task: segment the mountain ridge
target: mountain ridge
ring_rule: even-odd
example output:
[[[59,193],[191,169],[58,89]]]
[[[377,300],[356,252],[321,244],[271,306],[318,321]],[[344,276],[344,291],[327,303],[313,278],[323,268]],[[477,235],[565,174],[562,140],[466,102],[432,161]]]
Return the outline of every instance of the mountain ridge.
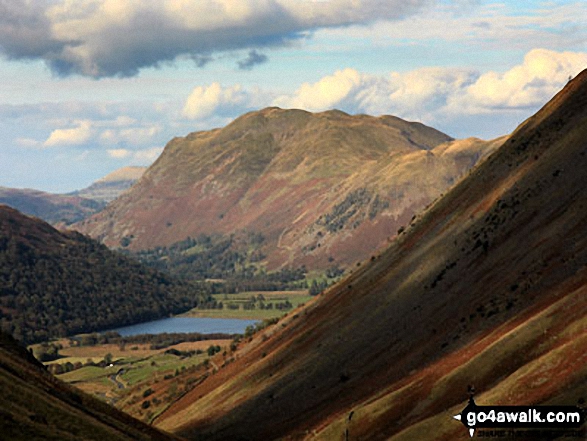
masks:
[[[458,142],[435,129],[389,116],[349,115],[340,111],[330,111],[314,114],[305,111],[269,108],[242,115],[224,128],[194,133],[170,141],[161,155],[132,189],[101,213],[71,227],[102,241],[111,247],[121,247],[123,241],[130,250],[141,250],[174,243],[199,234],[237,234],[244,231],[262,233],[266,239],[263,251],[266,257],[263,264],[269,269],[300,265],[326,268],[333,262],[351,264],[383,244],[421,208],[430,202],[504,140]],[[445,145],[435,152],[444,143],[461,143],[461,150]]]

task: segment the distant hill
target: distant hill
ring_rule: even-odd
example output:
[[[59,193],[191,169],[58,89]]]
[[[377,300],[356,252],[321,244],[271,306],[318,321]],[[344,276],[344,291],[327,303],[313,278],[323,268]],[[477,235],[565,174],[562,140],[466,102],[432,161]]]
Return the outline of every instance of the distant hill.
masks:
[[[30,189],[19,189],[0,187],[0,204],[4,204],[12,207],[26,214],[40,218],[53,225],[68,225],[79,221],[101,210],[105,207],[106,203],[73,195],[54,194]]]
[[[468,386],[474,385],[477,405],[584,404],[587,397],[587,171],[587,71],[581,73],[535,115],[522,124],[498,150],[428,210],[414,220],[390,247],[355,269],[352,274],[310,303],[263,331],[224,361],[224,366],[165,411],[157,420],[158,426],[196,440],[244,439],[397,440],[463,440],[471,438],[461,423],[451,418],[466,406]]]
[[[384,245],[412,216],[456,182],[481,159],[497,147],[504,139],[489,142],[473,139],[456,141],[435,129],[390,116],[374,117],[363,115],[352,116],[338,110],[314,114],[306,111],[268,108],[244,115],[222,129],[194,133],[170,141],[159,158],[130,190],[114,201],[102,212],[73,226],[112,247],[125,247],[135,251],[174,244],[203,234],[242,237],[252,234],[262,235],[262,245],[256,250],[258,267],[270,269],[306,266],[313,269],[324,269],[336,264],[346,266],[370,255],[373,250]]]
[[[109,203],[131,187],[142,175],[146,171],[147,167],[129,166],[118,169],[98,180],[86,188],[72,193],[73,194],[87,199],[91,199],[105,203]]]
[[[139,440],[168,441],[179,439],[171,435],[165,434],[58,380],[46,371],[44,367],[25,349],[21,347],[8,335],[0,332],[0,410],[1,439],[13,441],[55,441],[92,440],[135,441]]]
[[[67,194],[54,194],[32,189],[21,189],[0,187],[0,203],[10,206],[28,215],[37,217],[55,226],[66,226],[84,219],[102,210],[106,205],[133,185],[145,171],[147,167],[124,167],[113,172],[95,182],[87,188]]]
[[[60,232],[41,220],[28,217],[9,207],[0,205],[0,325],[2,330],[11,334],[25,343],[47,340],[47,338],[101,330],[167,316],[190,309],[205,297],[195,285],[176,281],[169,276],[145,267],[140,263],[111,251],[101,244],[76,232]]]

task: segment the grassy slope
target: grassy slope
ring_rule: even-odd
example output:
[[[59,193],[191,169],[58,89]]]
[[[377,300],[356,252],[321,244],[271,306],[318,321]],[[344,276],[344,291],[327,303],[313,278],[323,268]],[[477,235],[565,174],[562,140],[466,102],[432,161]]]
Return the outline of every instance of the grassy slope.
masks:
[[[466,438],[461,426],[449,418],[464,402],[468,383],[477,386],[480,404],[519,404],[542,403],[575,404],[578,397],[587,398],[585,287],[587,283],[587,175],[587,72],[578,76],[535,116],[524,123],[498,151],[415,222],[390,248],[306,307],[303,312],[260,335],[244,352],[240,359],[203,383],[157,420],[160,426],[195,439],[220,439],[241,436],[245,439],[303,438],[314,435],[328,439],[343,437],[343,426],[351,410],[356,410],[351,433],[364,438],[436,439],[439,434],[429,429],[438,425],[446,439]]]
[[[83,439],[101,441],[106,440],[169,440],[178,438],[163,433],[134,419],[123,413],[57,380],[45,371],[41,365],[24,349],[20,347],[7,334],[0,334],[0,417],[1,437],[12,441],[51,440],[62,441]]]

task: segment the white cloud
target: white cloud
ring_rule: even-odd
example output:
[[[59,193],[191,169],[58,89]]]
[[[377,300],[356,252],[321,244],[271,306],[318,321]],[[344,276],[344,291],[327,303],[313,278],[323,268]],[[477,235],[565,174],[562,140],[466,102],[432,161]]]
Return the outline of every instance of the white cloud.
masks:
[[[14,0],[0,3],[0,46],[9,58],[40,58],[47,62],[54,71],[63,75],[74,73],[95,77],[135,75],[139,69],[174,60],[181,55],[192,56],[196,60],[208,59],[211,53],[236,50],[253,50],[265,47],[285,46],[296,40],[307,38],[317,29],[371,23],[377,20],[402,18],[417,12],[431,0],[332,0],[323,2],[292,0],[210,0],[204,1],[182,0],[150,1],[128,0],[57,0],[50,2],[32,2],[28,0]]]
[[[17,138],[15,139],[15,143],[20,146],[27,148],[37,148],[42,146],[42,143],[39,141],[31,138],[27,138],[21,137],[22,138]]]
[[[128,157],[131,156],[131,151],[127,149],[108,149],[107,152],[110,157],[118,159],[123,159]]]
[[[63,145],[78,145],[83,144],[92,138],[93,131],[91,121],[87,120],[77,121],[77,127],[66,129],[59,129],[53,130],[48,138],[43,144],[44,146],[49,147]]]
[[[132,159],[127,163],[135,165],[149,165],[155,161],[159,156],[164,149],[160,147],[153,147],[150,148],[134,151],[126,149],[108,149],[107,152],[108,156],[117,159]]]
[[[345,99],[355,92],[362,82],[361,75],[354,69],[347,68],[336,72],[332,75],[324,77],[314,84],[305,83],[297,90],[293,96],[281,96],[274,101],[275,105],[286,107],[299,108],[314,111],[327,109],[340,104]]]
[[[182,115],[187,118],[196,119],[203,119],[215,113],[222,112],[222,109],[227,108],[231,109],[245,107],[248,105],[250,99],[247,92],[245,92],[239,84],[224,89],[219,83],[215,82],[208,86],[199,86],[194,88],[186,101],[182,111]]]
[[[159,157],[163,150],[163,147],[152,147],[154,148],[145,149],[135,152],[133,156],[136,163],[140,165],[149,165],[155,161]]]
[[[116,127],[120,121],[117,119],[115,128],[104,130],[100,135],[100,142],[108,144],[114,144],[123,143],[135,145],[141,145],[152,141],[153,137],[162,132],[161,126],[157,125],[145,127],[132,127],[120,128]]]
[[[587,15],[587,3],[579,1],[566,3],[558,2],[508,2],[497,3],[473,1],[469,2],[454,1],[426,9],[406,20],[394,21],[379,21],[368,27],[359,27],[323,29],[317,32],[317,36],[329,38],[349,38],[361,41],[368,40],[374,48],[388,46],[434,42],[444,42],[476,45],[477,50],[481,48],[517,50],[527,51],[535,47],[543,47],[555,50],[574,48],[584,48],[587,41],[587,29],[583,24]]]
[[[543,103],[563,86],[567,82],[569,77],[576,75],[587,66],[587,53],[558,52],[542,49],[535,49],[527,53],[522,64],[516,66],[504,73],[488,72],[480,76],[475,83],[467,87],[462,96],[455,99],[454,106],[466,106],[469,111],[485,112],[494,109],[502,109],[529,108]]]
[[[361,73],[353,69],[346,69],[324,77],[313,84],[303,84],[294,94],[277,97],[273,104],[285,107],[297,107],[312,111],[336,108],[352,113],[393,114],[403,118],[419,120],[431,124],[442,119],[476,114],[501,113],[513,110],[534,108],[543,104],[566,84],[569,76],[574,76],[587,67],[587,53],[573,52],[559,52],[542,49],[535,49],[527,53],[522,63],[503,73],[490,71],[483,73],[470,69],[442,68],[423,68],[407,72],[392,72],[386,76],[377,76]]]

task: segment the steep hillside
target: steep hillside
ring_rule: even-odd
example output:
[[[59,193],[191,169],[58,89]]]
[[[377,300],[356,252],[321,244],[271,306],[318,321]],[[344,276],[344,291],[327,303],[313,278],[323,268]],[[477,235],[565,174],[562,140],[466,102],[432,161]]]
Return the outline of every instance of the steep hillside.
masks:
[[[335,439],[453,440],[470,438],[460,423],[451,418],[466,405],[467,385],[475,385],[477,404],[576,404],[587,400],[587,185],[587,71],[582,73],[531,119],[527,120],[496,152],[414,222],[388,248],[310,304],[260,334],[225,360],[225,366],[165,412],[158,421],[159,426],[194,439]]]
[[[53,440],[57,441],[80,440],[126,440],[130,441],[145,440],[178,440],[174,436],[163,433],[57,380],[23,348],[19,346],[10,336],[0,332],[0,418],[1,437],[6,440],[15,441]]]
[[[0,187],[0,204],[4,204],[12,207],[28,215],[35,216],[40,218],[53,225],[68,225],[80,221],[85,218],[90,216],[104,208],[106,203],[74,195],[65,195],[48,193],[36,190],[28,189],[19,189]]]
[[[222,129],[196,133],[170,141],[161,156],[131,190],[112,203],[107,210],[73,227],[113,247],[127,246],[135,250],[170,244],[203,234],[240,234],[244,231],[263,234],[264,242],[261,252],[265,257],[262,263],[270,269],[304,265],[314,268],[326,268],[334,263],[347,264],[356,262],[387,242],[413,215],[455,182],[481,158],[503,141],[485,142],[478,140],[455,141],[430,127],[389,116],[376,118],[364,115],[351,116],[337,110],[315,114],[304,111],[270,108],[244,115]]]
[[[194,307],[204,296],[192,285],[177,281],[166,275],[145,267],[137,262],[109,250],[105,246],[75,232],[62,233],[40,220],[28,217],[9,207],[0,205],[0,325],[2,330],[27,343],[53,337],[100,330],[166,316],[172,313],[179,313]]]
[[[110,202],[119,196],[133,185],[143,174],[148,167],[130,166],[116,170],[95,182],[86,188],[71,194],[105,203]]]

